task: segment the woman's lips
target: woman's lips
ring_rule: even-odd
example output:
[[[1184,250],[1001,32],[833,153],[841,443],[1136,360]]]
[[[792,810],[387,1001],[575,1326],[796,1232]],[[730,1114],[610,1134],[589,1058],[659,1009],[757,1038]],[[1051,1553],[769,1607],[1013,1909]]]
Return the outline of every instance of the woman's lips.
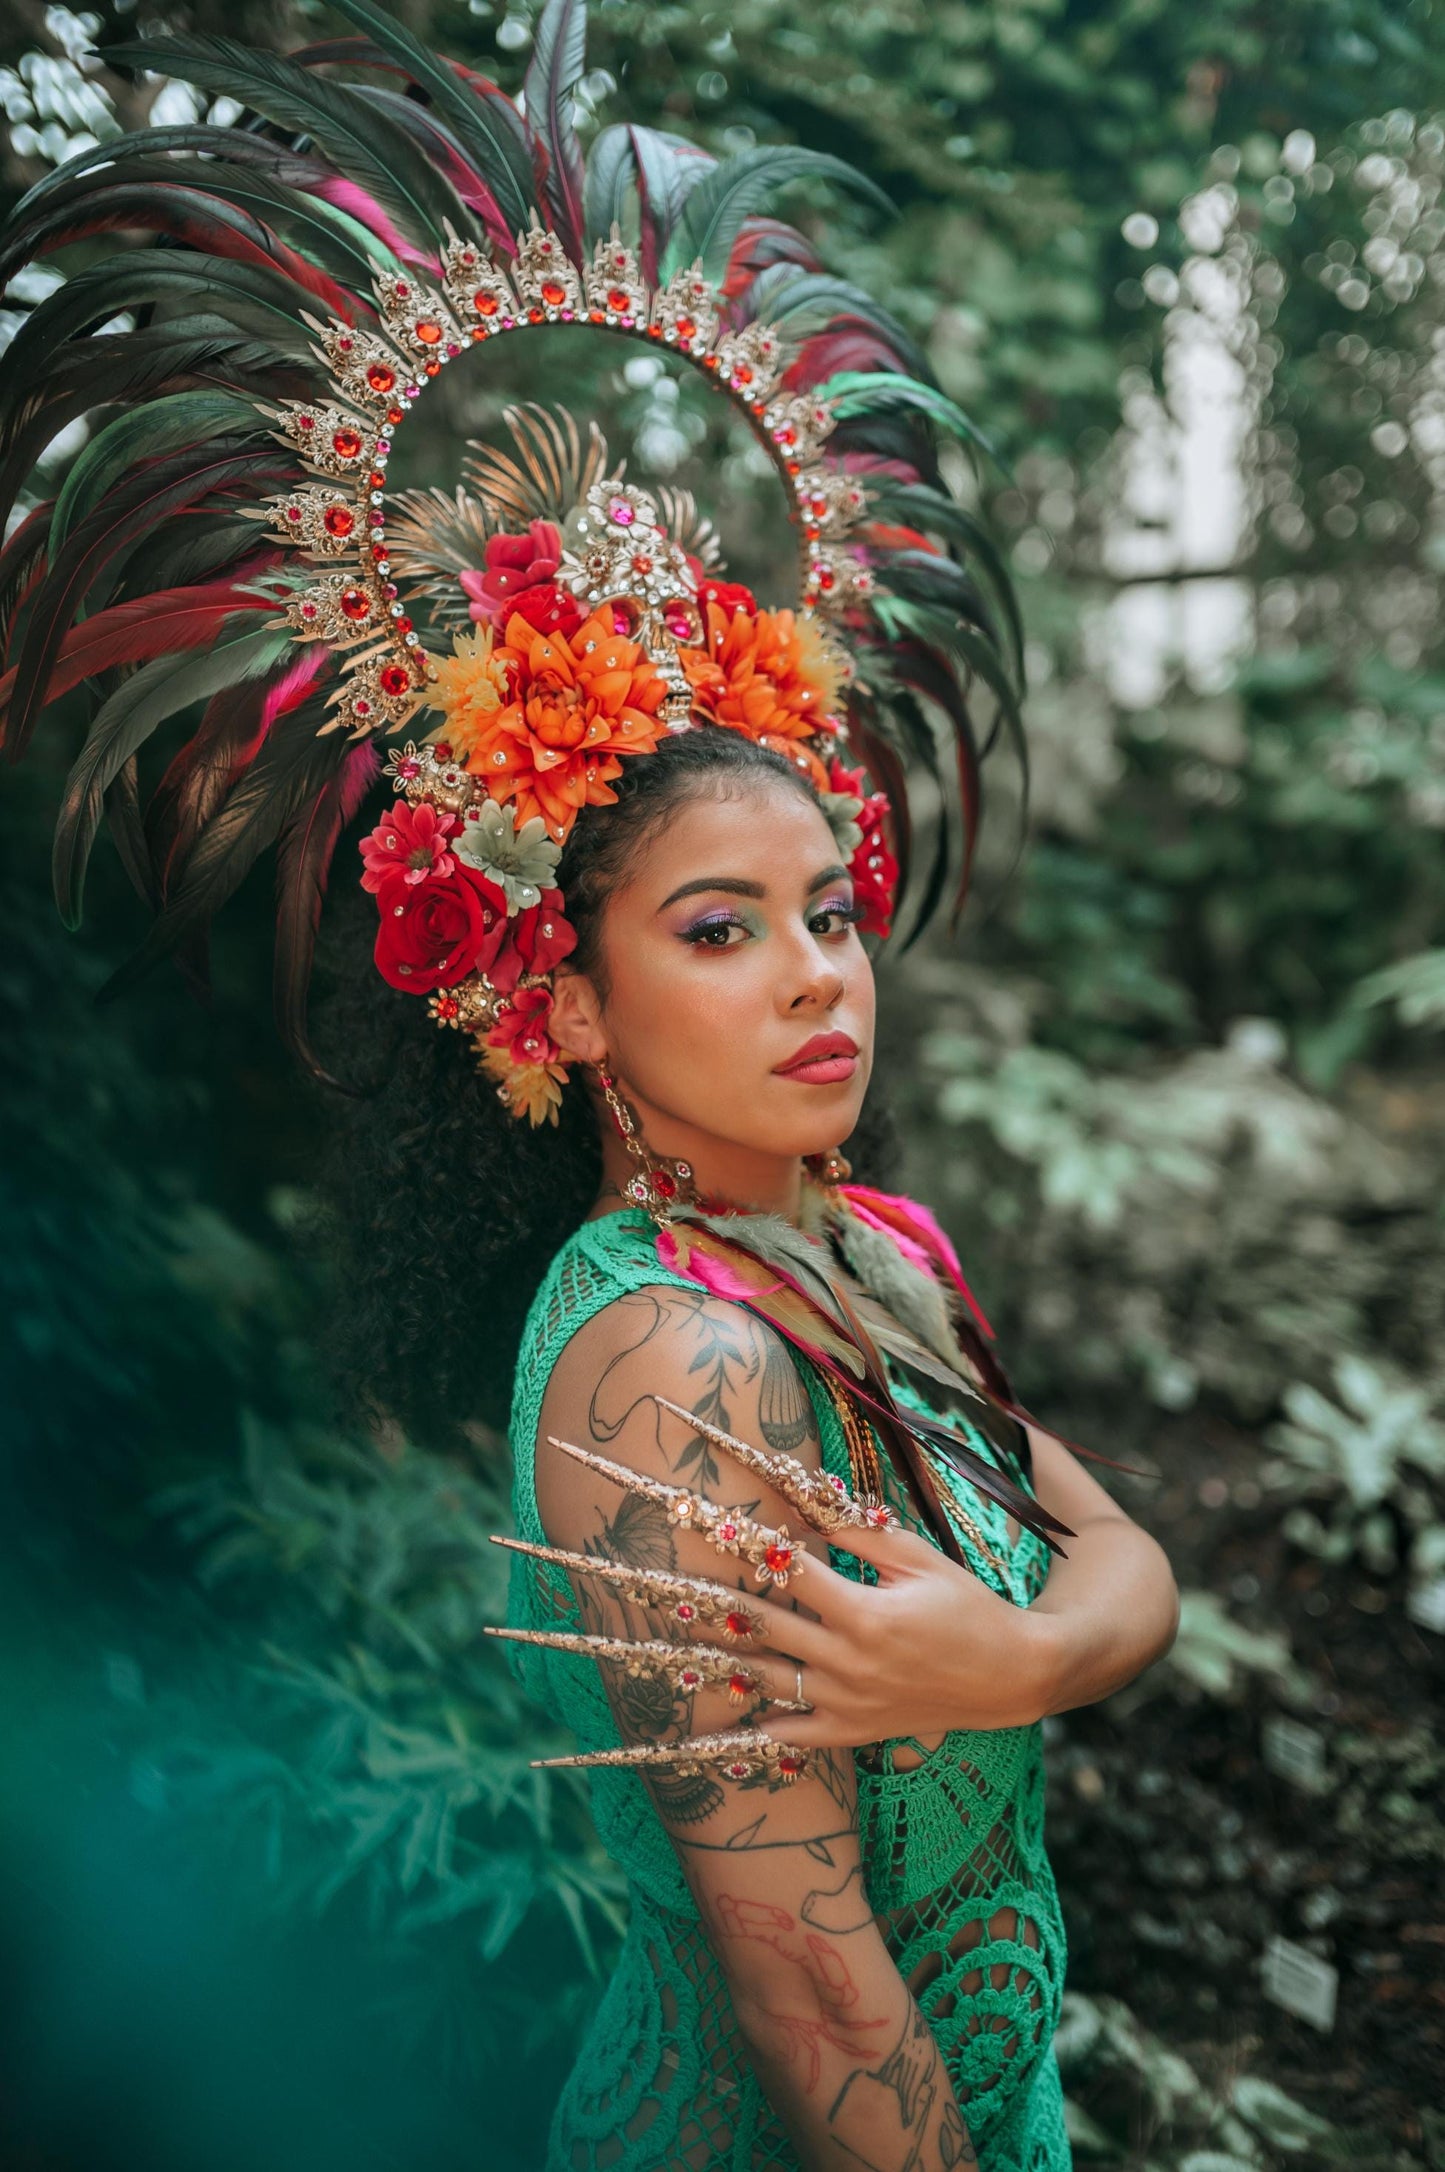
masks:
[[[786,1063],[775,1067],[775,1075],[802,1082],[824,1085],[847,1082],[856,1072],[859,1052],[857,1045],[850,1036],[840,1032],[832,1032],[814,1036]]]

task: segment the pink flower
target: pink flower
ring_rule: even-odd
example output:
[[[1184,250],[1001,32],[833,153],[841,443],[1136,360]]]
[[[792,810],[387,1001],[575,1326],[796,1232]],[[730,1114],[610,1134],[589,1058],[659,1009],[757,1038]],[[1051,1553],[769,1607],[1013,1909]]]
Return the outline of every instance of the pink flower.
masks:
[[[485,570],[464,572],[459,579],[470,600],[470,613],[473,621],[500,626],[517,606],[518,598],[531,588],[552,583],[561,561],[562,542],[559,530],[550,522],[533,520],[525,534],[494,534],[485,545]]]
[[[402,800],[383,815],[375,830],[361,841],[364,864],[362,887],[375,893],[387,879],[399,874],[407,885],[414,886],[433,876],[446,877],[452,875],[456,862],[444,843],[457,829],[457,818],[451,812],[440,812],[425,802],[413,806]]]

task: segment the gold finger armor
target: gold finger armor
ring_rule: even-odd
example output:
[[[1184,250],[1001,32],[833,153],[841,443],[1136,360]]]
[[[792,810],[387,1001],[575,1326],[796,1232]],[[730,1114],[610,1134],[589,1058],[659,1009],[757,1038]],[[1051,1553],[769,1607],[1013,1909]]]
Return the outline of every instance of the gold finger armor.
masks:
[[[773,1486],[815,1530],[825,1535],[839,1529],[863,1527],[881,1529],[899,1527],[896,1513],[883,1502],[864,1502],[854,1498],[841,1478],[832,1473],[812,1470],[785,1451],[763,1450],[731,1435],[665,1397],[654,1395],[651,1400],[683,1421],[693,1431]]]
[[[614,1662],[630,1677],[668,1681],[677,1693],[694,1694],[711,1687],[725,1688],[732,1702],[742,1704],[757,1696],[790,1711],[807,1709],[793,1700],[772,1697],[760,1674],[724,1650],[704,1644],[673,1645],[661,1640],[632,1641],[593,1633],[532,1631],[487,1625],[486,1634]]]
[[[808,1751],[763,1737],[749,1745],[745,1734],[724,1732],[688,1738],[673,1744],[640,1745],[531,1761],[533,1768],[596,1767],[667,1768],[687,1778],[709,1771],[726,1780],[743,1782],[762,1776],[772,1782],[791,1783],[808,1769]]]
[[[806,1556],[803,1549],[794,1543],[785,1525],[774,1528],[759,1524],[739,1510],[725,1508],[685,1488],[656,1479],[551,1435],[548,1442],[585,1466],[620,1485],[666,1507],[669,1520],[681,1528],[694,1529],[717,1550],[747,1560],[758,1579],[782,1589],[792,1575],[801,1575]]]
[[[613,1584],[624,1598],[642,1606],[659,1606],[683,1629],[699,1628],[732,1641],[763,1637],[767,1625],[741,1594],[706,1579],[670,1571],[640,1568],[605,1557],[589,1555],[492,1533],[492,1543],[579,1574],[595,1576]]]

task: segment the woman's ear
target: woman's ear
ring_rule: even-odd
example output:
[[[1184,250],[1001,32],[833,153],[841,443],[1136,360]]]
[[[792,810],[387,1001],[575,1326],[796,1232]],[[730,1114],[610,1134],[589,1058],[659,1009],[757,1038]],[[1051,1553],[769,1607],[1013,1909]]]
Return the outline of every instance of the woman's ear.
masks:
[[[595,1066],[606,1060],[607,1040],[601,1024],[601,1003],[589,976],[564,965],[554,970],[553,994],[548,1030],[566,1056]]]

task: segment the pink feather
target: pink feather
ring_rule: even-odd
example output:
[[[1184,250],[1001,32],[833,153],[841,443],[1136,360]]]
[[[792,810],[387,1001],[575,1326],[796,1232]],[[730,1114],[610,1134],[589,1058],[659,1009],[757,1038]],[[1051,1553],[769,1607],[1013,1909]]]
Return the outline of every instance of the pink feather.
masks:
[[[433,276],[440,276],[440,263],[403,237],[377,200],[359,184],[338,174],[329,174],[308,183],[310,191],[354,218],[398,257],[415,268],[423,269]]]
[[[981,1332],[993,1340],[995,1333],[965,1280],[955,1249],[939,1223],[927,1208],[914,1201],[861,1186],[847,1185],[839,1188],[852,1207],[870,1227],[886,1230],[909,1261],[935,1272],[940,1266],[968,1307]]]

